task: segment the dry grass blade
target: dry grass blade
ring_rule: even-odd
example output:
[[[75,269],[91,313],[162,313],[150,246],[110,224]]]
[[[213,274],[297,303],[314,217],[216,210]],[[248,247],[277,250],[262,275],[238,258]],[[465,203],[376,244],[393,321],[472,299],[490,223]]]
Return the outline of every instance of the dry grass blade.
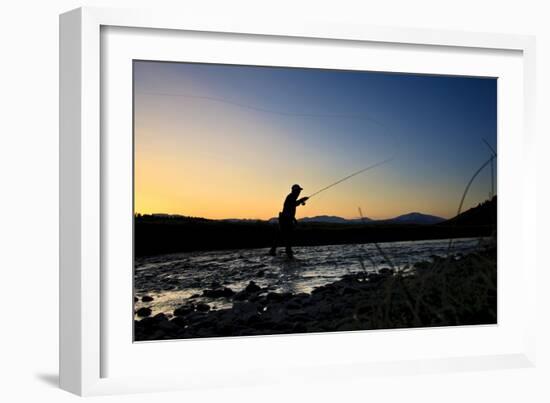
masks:
[[[460,203],[456,215],[457,217],[461,214],[465,198],[472,184],[475,179],[483,169],[491,163],[493,159],[493,155],[488,160],[483,163],[472,176],[469,181],[462,195]],[[451,235],[448,246],[447,251],[447,257],[448,259],[451,252],[454,238],[454,235]],[[453,223],[452,234],[455,232],[458,219]]]

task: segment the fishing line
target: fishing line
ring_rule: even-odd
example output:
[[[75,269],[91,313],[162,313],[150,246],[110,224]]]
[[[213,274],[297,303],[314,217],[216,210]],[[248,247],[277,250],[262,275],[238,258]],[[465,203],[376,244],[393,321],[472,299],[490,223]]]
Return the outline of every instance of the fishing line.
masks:
[[[139,93],[148,95],[152,95],[189,98],[198,99],[229,104],[239,107],[265,113],[275,114],[283,116],[292,116],[310,118],[325,118],[348,119],[357,119],[369,121],[376,124],[387,132],[386,127],[380,122],[366,115],[352,115],[330,114],[299,113],[284,111],[279,111],[236,102],[221,98],[206,96],[191,94],[182,94],[159,92],[151,92],[145,91]],[[395,158],[395,152],[392,157],[376,163],[353,173],[315,192],[308,197],[309,199],[357,175],[387,163]]]
[[[310,199],[316,195],[317,195],[351,178],[364,172],[379,166],[387,163],[391,161],[396,157],[392,155],[392,157],[376,163],[360,170],[353,173],[327,186],[315,192],[309,196],[308,195],[308,199]]]
[[[148,95],[153,95],[173,97],[178,97],[198,99],[228,104],[243,108],[265,113],[275,114],[285,116],[292,116],[310,118],[324,118],[347,119],[351,119],[366,120],[376,124],[382,128],[385,129],[384,125],[379,121],[363,114],[359,115],[329,114],[301,113],[296,112],[280,111],[266,108],[258,107],[251,105],[228,100],[223,98],[190,94],[181,94],[158,92],[149,92],[145,91],[137,93]]]

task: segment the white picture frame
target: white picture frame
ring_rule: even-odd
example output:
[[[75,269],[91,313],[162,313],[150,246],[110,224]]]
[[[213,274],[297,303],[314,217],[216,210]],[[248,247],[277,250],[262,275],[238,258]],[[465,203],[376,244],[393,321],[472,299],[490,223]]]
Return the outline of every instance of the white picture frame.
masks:
[[[278,381],[291,382],[298,373],[302,379],[324,380],[384,373],[400,374],[534,366],[535,360],[535,317],[528,313],[519,322],[510,316],[510,326],[500,323],[497,327],[363,332],[346,334],[277,336],[146,343],[134,346],[126,336],[132,317],[119,330],[116,312],[126,309],[124,303],[113,299],[113,284],[128,277],[111,278],[111,249],[106,238],[116,219],[105,212],[112,211],[110,201],[126,199],[113,196],[112,180],[115,168],[109,163],[112,153],[130,146],[128,137],[113,134],[112,128],[119,124],[123,132],[128,129],[127,99],[119,104],[120,95],[127,96],[127,80],[105,80],[102,74],[125,74],[115,65],[106,65],[105,57],[132,58],[132,46],[121,46],[123,37],[137,35],[139,29],[145,29],[141,43],[156,44],[164,53],[158,57],[169,57],[174,41],[182,40],[177,33],[192,33],[195,39],[214,33],[216,42],[245,37],[258,41],[300,41],[301,46],[316,41],[335,50],[349,43],[360,46],[371,44],[396,47],[397,54],[412,46],[416,52],[443,51],[458,59],[472,53],[472,63],[491,52],[486,69],[480,64],[475,71],[491,71],[491,57],[514,53],[509,62],[502,60],[503,75],[520,99],[506,110],[511,120],[499,126],[499,139],[506,149],[499,148],[499,187],[521,187],[517,194],[499,202],[499,265],[504,259],[522,263],[515,297],[507,292],[510,281],[499,279],[499,298],[521,297],[523,312],[535,312],[536,278],[535,245],[526,235],[535,232],[534,161],[529,158],[535,147],[533,128],[535,76],[535,41],[529,36],[359,26],[315,21],[282,21],[235,19],[218,21],[149,10],[122,10],[98,8],[81,8],[60,15],[60,386],[78,395],[90,395],[251,384]],[[366,341],[379,343],[377,349],[384,355],[384,345],[395,345],[407,340],[419,345],[424,343],[440,346],[439,350],[420,347],[418,355],[407,355],[407,350],[397,348],[392,356],[375,356],[373,348],[368,359],[360,354],[341,359],[342,353],[316,354],[320,339],[323,346],[357,346]],[[168,349],[184,354],[190,361],[170,366],[159,362],[166,369],[153,376],[139,376],[131,371],[133,354],[140,354],[149,364]],[[205,354],[226,354],[235,364],[229,369],[213,369],[198,363]],[[501,226],[506,217],[502,212],[518,209],[517,223]],[[430,69],[411,66],[404,69],[434,73],[446,68],[435,61]],[[464,349],[445,350],[444,343],[464,339]],[[513,251],[500,245],[508,239],[522,245]],[[230,56],[221,54],[209,58],[214,62],[227,61]],[[466,66],[452,71],[464,75],[476,66]],[[102,35],[113,27],[114,39],[107,41]],[[113,122],[110,108],[115,102],[119,113]],[[109,361],[129,362],[112,370]],[[293,359],[280,359],[282,351],[291,351]],[[514,172],[501,161],[507,158],[516,167]],[[262,353],[268,357],[263,364],[253,360]],[[244,353],[250,362],[238,362]],[[499,299],[499,308],[510,306]],[[495,349],[486,349],[492,339]]]

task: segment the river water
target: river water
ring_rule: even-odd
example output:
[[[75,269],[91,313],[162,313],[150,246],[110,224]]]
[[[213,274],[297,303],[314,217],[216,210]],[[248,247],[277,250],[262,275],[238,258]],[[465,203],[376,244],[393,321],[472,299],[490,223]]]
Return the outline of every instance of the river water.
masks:
[[[135,296],[139,298],[134,308],[146,306],[152,309],[153,315],[161,312],[170,316],[174,309],[186,303],[191,297],[194,303],[199,301],[208,303],[214,310],[231,307],[231,300],[197,297],[205,289],[210,289],[219,286],[228,287],[237,292],[243,289],[251,281],[274,292],[308,293],[315,288],[341,279],[343,275],[365,271],[375,271],[390,266],[374,244],[349,244],[347,245],[330,245],[294,248],[296,260],[289,260],[284,256],[284,247],[278,251],[279,255],[272,257],[267,254],[268,249],[250,249],[172,254],[136,259],[134,278]],[[381,243],[379,246],[391,261],[391,265],[403,268],[420,261],[430,260],[432,256],[445,256],[447,252],[448,239]],[[465,254],[476,249],[479,243],[479,238],[462,238],[453,241],[453,254]],[[152,302],[142,302],[141,297],[145,295],[153,297]]]

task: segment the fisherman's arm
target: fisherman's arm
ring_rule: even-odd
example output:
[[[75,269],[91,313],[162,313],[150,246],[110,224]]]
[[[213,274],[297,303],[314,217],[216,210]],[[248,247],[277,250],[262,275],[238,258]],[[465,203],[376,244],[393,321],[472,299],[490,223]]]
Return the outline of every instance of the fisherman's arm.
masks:
[[[310,198],[306,197],[303,197],[303,198],[296,200],[296,206],[303,205],[305,205],[305,202]]]

